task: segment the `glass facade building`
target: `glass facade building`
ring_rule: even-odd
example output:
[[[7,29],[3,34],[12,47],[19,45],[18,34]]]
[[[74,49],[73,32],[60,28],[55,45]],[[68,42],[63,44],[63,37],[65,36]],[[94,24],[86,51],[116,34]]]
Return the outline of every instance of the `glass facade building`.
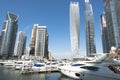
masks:
[[[14,55],[19,57],[20,58],[24,53],[26,45],[26,42],[27,36],[25,36],[25,33],[21,31],[18,33],[18,39],[17,37],[16,45],[14,53],[16,53]]]
[[[108,40],[107,36],[108,38],[107,32],[107,28],[106,21],[105,14],[104,12],[101,16],[101,34],[102,40],[103,52],[105,53],[109,53],[108,44]]]
[[[107,31],[108,45],[108,50],[112,49],[111,48],[111,46],[118,46],[116,47],[120,46],[120,0],[103,0],[104,2],[105,15],[106,19]]]
[[[30,55],[34,56],[35,54],[35,47],[36,39],[36,35],[37,29],[39,25],[38,24],[34,24],[32,31],[30,43],[29,48],[30,46]]]
[[[12,13],[10,13],[8,12],[6,16],[6,20],[4,22],[1,34],[1,40],[0,55],[1,55],[5,58],[9,58],[9,57],[13,56],[14,52],[14,49],[16,37],[18,26],[17,21],[18,23],[18,16]]]
[[[35,49],[35,57],[39,59],[47,58],[48,60],[48,38],[47,27],[45,26],[39,26],[37,27],[36,36]]]
[[[89,1],[90,0],[85,0],[86,9],[85,12],[85,19],[86,33],[86,44],[87,56],[91,56],[89,55],[96,53],[95,40],[94,36],[95,38],[94,28],[94,20],[92,7]]]
[[[78,56],[79,54],[79,44],[80,30],[80,21],[79,8],[79,2],[71,2],[70,5],[70,36],[71,44],[71,48],[72,56],[71,54],[72,58],[73,58]]]

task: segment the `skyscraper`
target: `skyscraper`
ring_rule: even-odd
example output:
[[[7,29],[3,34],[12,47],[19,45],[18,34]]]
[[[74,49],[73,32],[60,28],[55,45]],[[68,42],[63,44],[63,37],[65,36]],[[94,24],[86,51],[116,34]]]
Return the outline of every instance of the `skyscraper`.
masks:
[[[85,12],[85,19],[86,33],[86,44],[87,52],[87,56],[89,56],[94,53],[96,53],[95,40],[94,41],[95,37],[94,39],[95,35],[94,30],[94,21],[93,14],[92,7],[89,1],[90,0],[85,0],[86,9]]]
[[[17,21],[18,23],[18,16],[12,13],[10,13],[8,12],[6,16],[6,20],[4,22],[1,34],[1,44],[0,53],[4,58],[8,58],[13,55],[14,51],[14,48],[16,36],[18,26]]]
[[[15,51],[14,51],[16,56],[18,56],[20,58],[24,53],[26,45],[26,38],[28,37],[26,37],[24,32],[20,31],[18,34],[18,37],[16,43]]]
[[[30,45],[30,55],[34,56],[35,54],[35,49],[36,37],[36,32],[39,25],[38,24],[34,24],[32,31],[30,43],[29,47]]]
[[[1,34],[0,36],[0,50],[1,48]],[[0,57],[1,59],[2,55],[0,52]]]
[[[36,35],[35,48],[35,56],[40,59],[47,58],[48,58],[48,38],[47,27],[45,26],[38,26],[37,28]]]
[[[80,30],[80,21],[79,8],[79,2],[71,2],[70,5],[70,36],[71,44],[71,48],[72,56],[71,54],[72,58],[73,58],[77,57],[79,54],[79,44]]]
[[[106,19],[107,31],[108,45],[108,50],[112,49],[111,48],[111,46],[120,46],[120,0],[103,0],[104,2],[104,6]]]
[[[109,53],[108,44],[108,39],[107,36],[108,38],[107,32],[108,34],[107,29],[106,21],[105,17],[105,13],[104,12],[101,16],[101,27],[102,39],[103,52],[105,53]]]

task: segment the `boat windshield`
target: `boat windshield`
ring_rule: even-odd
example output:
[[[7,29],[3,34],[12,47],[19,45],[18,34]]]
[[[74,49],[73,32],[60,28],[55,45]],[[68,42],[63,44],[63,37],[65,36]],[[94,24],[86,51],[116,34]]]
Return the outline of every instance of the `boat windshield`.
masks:
[[[83,64],[72,64],[72,66],[81,66],[85,64]]]
[[[87,70],[95,71],[98,71],[99,69],[99,67],[91,66],[82,66],[84,67],[79,67]]]
[[[120,74],[120,65],[116,65],[112,66],[108,66],[109,69],[115,73]]]
[[[45,66],[42,64],[34,64],[34,66],[39,67]]]

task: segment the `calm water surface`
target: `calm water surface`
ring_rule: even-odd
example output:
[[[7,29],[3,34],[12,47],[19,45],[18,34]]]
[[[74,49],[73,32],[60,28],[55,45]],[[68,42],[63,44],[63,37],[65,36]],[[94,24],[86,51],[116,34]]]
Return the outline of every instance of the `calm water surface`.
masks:
[[[7,69],[7,68],[1,65],[0,66],[0,80],[74,80],[72,79],[67,77],[58,72],[54,72],[50,73],[51,72],[43,73],[37,73],[31,74],[21,75],[19,71],[12,71],[11,69]]]

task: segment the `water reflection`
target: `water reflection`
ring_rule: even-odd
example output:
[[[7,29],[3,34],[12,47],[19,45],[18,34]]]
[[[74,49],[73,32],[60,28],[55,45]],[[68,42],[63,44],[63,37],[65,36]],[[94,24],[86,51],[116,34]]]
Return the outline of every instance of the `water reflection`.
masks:
[[[60,80],[74,80],[72,79],[67,77],[61,74],[61,76],[57,79]]]
[[[22,75],[21,76],[20,71],[14,71],[10,69],[5,68],[5,67],[0,65],[0,80],[74,80],[63,75],[59,72],[55,72],[49,73],[51,72],[43,73],[38,73],[30,74]]]

